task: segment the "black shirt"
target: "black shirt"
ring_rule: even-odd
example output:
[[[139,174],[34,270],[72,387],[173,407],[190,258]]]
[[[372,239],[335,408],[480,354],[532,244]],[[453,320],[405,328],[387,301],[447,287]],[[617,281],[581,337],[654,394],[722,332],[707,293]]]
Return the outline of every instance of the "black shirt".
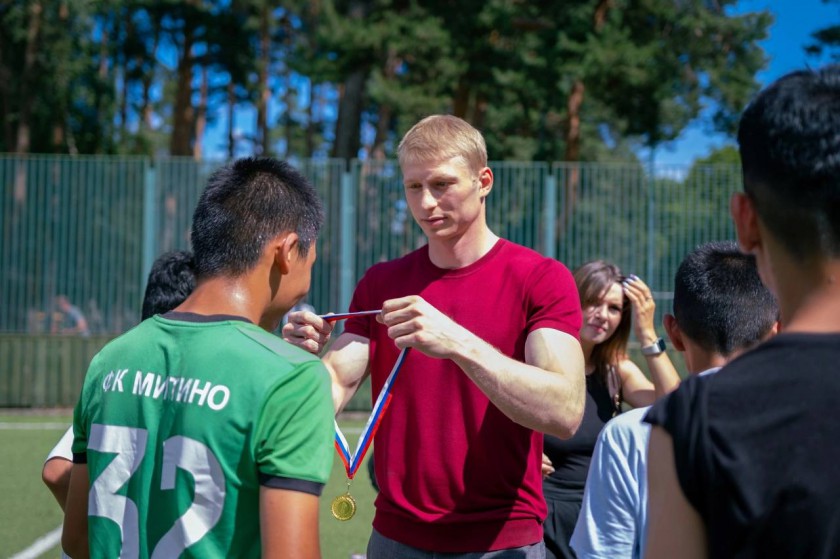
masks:
[[[676,473],[685,496],[702,517],[707,530],[710,557],[840,559],[840,418],[837,413],[840,396],[840,334],[782,334],[732,362],[715,375],[692,378],[682,383],[679,389],[653,406],[645,421],[663,427],[673,438]]]
[[[586,398],[584,412],[579,428],[571,438],[564,440],[548,435],[544,436],[544,453],[549,457],[555,470],[544,482],[544,490],[561,489],[571,489],[582,494],[591,459],[598,436],[605,423],[611,419],[615,409],[605,382],[595,373],[586,376]]]

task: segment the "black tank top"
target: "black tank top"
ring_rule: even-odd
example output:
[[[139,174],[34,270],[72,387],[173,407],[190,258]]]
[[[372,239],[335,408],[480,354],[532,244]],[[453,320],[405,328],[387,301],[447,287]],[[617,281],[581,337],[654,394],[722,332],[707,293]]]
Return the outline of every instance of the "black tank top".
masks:
[[[544,480],[544,490],[548,493],[554,490],[561,492],[574,491],[582,491],[587,475],[591,459],[598,436],[605,423],[613,417],[615,406],[605,381],[595,374],[588,374],[586,378],[586,397],[584,414],[580,425],[574,436],[566,441],[546,434],[544,438],[544,452],[550,459],[555,469],[554,473]]]

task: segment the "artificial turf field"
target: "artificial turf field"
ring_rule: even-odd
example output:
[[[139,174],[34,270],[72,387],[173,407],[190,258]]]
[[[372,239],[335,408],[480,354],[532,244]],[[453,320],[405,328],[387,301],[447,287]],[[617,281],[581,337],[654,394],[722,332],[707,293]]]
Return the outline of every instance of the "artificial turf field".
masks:
[[[59,558],[58,542],[50,546],[50,535],[61,524],[62,516],[59,507],[41,480],[41,470],[44,458],[61,436],[71,420],[70,411],[24,413],[0,409],[0,519],[0,557],[37,558]],[[320,527],[322,556],[326,559],[349,559],[352,554],[363,554],[370,534],[375,493],[370,483],[366,465],[360,467],[352,486],[351,492],[357,503],[357,512],[353,519],[343,523],[332,517],[329,508],[332,498],[346,491],[346,475],[339,459],[335,457],[331,476],[321,499]],[[340,418],[339,423],[353,449],[366,418]],[[40,541],[43,546],[49,546],[43,553],[35,553],[32,546]]]

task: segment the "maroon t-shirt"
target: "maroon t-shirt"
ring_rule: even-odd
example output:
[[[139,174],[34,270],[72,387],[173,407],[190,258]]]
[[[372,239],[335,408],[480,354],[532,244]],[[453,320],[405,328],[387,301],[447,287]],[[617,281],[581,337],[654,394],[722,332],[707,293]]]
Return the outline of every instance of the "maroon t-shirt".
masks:
[[[427,357],[417,350],[411,350],[393,387],[392,400],[374,441],[375,464],[380,493],[376,501],[375,529],[385,536],[410,546],[436,552],[464,552],[489,551],[533,544],[542,540],[542,522],[546,515],[541,476],[542,435],[512,422],[491,402],[453,361]],[[449,270],[438,268],[430,262],[427,245],[399,259],[372,266],[358,284],[349,310],[354,311],[379,309],[385,300],[417,294],[455,321],[512,358],[523,361],[526,335],[539,328],[552,328],[577,337],[582,319],[579,298],[571,273],[560,263],[514,243],[500,239],[484,257],[467,267]],[[369,316],[349,320],[344,331],[370,339],[370,360],[373,397],[378,394],[399,354],[385,327]]]

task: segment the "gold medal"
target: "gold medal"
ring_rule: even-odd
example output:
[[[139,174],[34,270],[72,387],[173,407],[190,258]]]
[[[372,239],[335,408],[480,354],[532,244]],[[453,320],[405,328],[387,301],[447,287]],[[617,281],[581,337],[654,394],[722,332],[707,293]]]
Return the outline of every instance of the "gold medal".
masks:
[[[341,521],[346,521],[351,519],[354,515],[356,511],[356,504],[355,500],[349,492],[338,496],[331,502],[331,512],[335,518]]]
[[[350,486],[352,482],[352,478],[347,479],[347,489],[345,493],[333,499],[331,506],[331,512],[335,518],[341,521],[346,521],[352,518],[356,511],[356,504],[355,500],[350,493]]]

